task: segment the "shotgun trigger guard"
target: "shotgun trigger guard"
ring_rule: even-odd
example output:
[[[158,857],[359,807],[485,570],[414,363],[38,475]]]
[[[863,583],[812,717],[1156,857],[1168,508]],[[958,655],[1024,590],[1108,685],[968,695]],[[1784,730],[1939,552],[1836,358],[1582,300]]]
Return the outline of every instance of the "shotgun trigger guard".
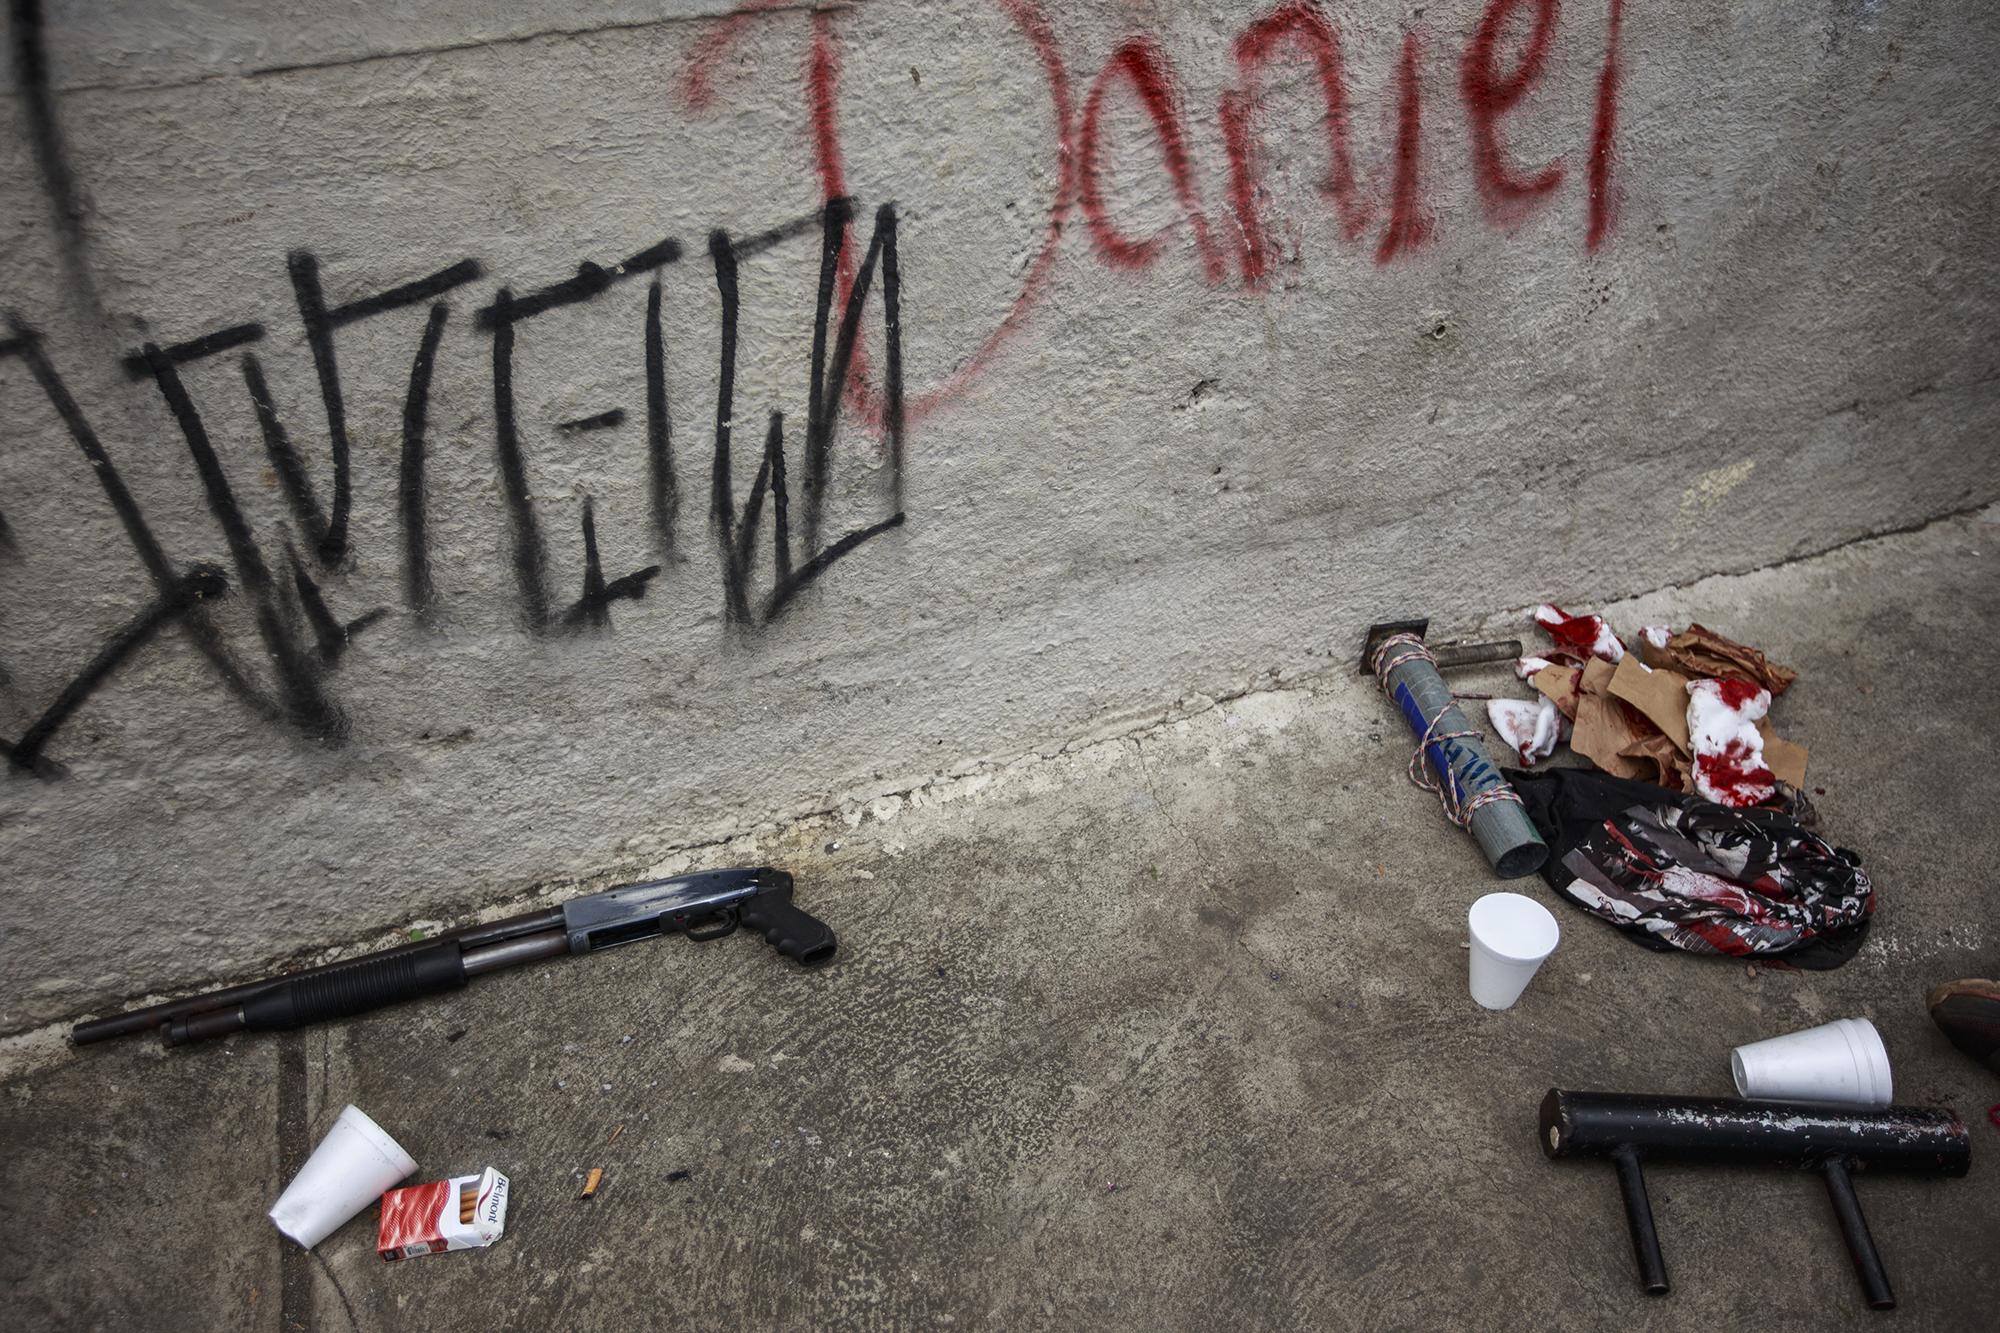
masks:
[[[734,933],[739,927],[739,915],[736,907],[732,906],[722,910],[708,920],[717,924],[697,930],[691,923],[684,933],[689,941],[698,943],[719,939]]]

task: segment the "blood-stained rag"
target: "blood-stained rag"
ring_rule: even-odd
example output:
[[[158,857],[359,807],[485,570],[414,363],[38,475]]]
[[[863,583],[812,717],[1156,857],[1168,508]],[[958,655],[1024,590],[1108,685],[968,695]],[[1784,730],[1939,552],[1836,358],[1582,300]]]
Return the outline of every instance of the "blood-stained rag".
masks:
[[[1551,852],[1543,874],[1556,892],[1652,949],[1757,958],[1781,955],[1800,968],[1829,969],[1848,961],[1863,942],[1875,904],[1874,889],[1856,854],[1827,844],[1783,812],[1767,809],[1734,809],[1655,786],[1581,769],[1507,773]]]

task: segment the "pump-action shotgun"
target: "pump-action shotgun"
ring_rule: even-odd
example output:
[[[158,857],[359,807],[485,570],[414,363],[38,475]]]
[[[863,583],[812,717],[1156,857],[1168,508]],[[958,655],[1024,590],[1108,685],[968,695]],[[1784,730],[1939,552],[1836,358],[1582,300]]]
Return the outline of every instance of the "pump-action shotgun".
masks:
[[[758,932],[781,954],[809,967],[831,960],[838,943],[830,928],[792,903],[792,875],[772,867],[706,871],[628,885],[574,899],[561,906],[446,932],[435,937],[348,960],[89,1021],[73,1028],[70,1041],[80,1045],[154,1029],[170,1047],[242,1031],[278,1031],[353,1015],[396,1002],[463,987],[471,977],[564,954],[580,954],[677,931],[698,942],[721,938],[742,926]]]

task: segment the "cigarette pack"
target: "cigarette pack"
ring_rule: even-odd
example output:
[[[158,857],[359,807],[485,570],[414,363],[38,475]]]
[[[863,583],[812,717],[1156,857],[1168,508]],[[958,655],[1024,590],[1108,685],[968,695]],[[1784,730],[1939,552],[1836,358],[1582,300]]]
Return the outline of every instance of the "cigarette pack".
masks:
[[[508,1200],[508,1178],[489,1167],[483,1173],[392,1190],[382,1196],[377,1250],[386,1262],[439,1252],[489,1246],[499,1239],[504,1229]]]

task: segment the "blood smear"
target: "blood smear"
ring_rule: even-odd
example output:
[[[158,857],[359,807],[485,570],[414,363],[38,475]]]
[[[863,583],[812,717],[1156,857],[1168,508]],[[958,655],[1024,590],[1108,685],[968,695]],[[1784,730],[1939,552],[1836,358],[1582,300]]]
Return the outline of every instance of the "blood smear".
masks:
[[[1760,687],[1750,682],[1734,678],[1717,678],[1716,683],[1722,702],[1732,709],[1740,710],[1753,701],[1762,691]],[[1763,716],[1761,709],[1757,716]]]
[[[1556,641],[1614,664],[1622,660],[1626,651],[1624,644],[1601,617],[1590,615],[1573,616],[1552,604],[1542,604],[1535,609],[1534,618]]]
[[[1689,704],[1687,718],[1696,790],[1704,797],[1724,806],[1741,807],[1760,804],[1775,795],[1775,775],[1764,765],[1762,736],[1754,724],[1768,713],[1771,699],[1768,691],[1739,680],[1699,679],[1688,681]]]

